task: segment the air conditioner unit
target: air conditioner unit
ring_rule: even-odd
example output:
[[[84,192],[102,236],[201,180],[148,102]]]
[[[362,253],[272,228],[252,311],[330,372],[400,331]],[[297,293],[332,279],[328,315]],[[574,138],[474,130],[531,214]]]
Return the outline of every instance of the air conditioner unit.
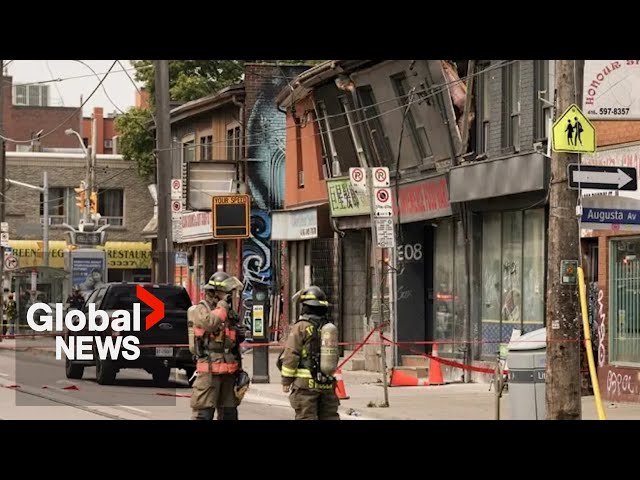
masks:
[[[104,148],[110,149],[113,148],[113,143],[112,139],[105,139],[104,142]]]

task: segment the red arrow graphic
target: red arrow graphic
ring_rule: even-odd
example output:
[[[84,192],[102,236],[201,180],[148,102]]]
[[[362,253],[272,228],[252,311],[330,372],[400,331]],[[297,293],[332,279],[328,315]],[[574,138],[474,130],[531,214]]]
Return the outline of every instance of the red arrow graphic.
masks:
[[[139,299],[147,305],[151,307],[153,311],[146,318],[146,330],[148,330],[161,320],[163,319],[165,314],[164,303],[152,294],[146,290],[139,284],[136,287],[136,294]]]

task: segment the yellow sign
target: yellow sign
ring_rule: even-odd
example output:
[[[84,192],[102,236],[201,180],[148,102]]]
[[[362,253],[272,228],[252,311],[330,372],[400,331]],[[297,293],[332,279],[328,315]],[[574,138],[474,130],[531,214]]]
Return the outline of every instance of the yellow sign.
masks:
[[[151,259],[152,255],[151,248],[151,243],[137,242],[106,242],[106,246],[102,247],[107,253],[107,264],[109,269],[151,269]]]
[[[12,249],[12,255],[18,259],[18,268],[39,267],[43,265],[43,241],[31,240],[10,240],[9,243]],[[64,252],[66,248],[66,241],[49,241],[49,267],[53,268],[64,269]]]
[[[594,153],[596,150],[596,133],[594,127],[578,107],[573,103],[556,121],[553,126],[552,137],[553,141],[552,145],[555,152],[581,153]]]
[[[108,269],[151,269],[151,243],[137,242],[107,242],[105,246],[99,248],[107,250]],[[43,265],[43,241],[33,240],[10,240],[10,245],[12,249],[12,255],[18,259],[19,268],[39,267]],[[49,268],[64,269],[64,251],[72,249],[63,241],[49,241]]]

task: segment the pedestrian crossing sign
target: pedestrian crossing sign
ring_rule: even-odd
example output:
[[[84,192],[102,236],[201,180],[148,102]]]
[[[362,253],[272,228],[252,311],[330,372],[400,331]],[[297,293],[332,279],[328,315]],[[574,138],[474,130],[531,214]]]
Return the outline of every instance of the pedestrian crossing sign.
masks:
[[[554,152],[585,153],[594,153],[596,150],[596,135],[594,127],[578,107],[578,106],[572,103],[567,109],[555,122],[552,129],[552,147]]]

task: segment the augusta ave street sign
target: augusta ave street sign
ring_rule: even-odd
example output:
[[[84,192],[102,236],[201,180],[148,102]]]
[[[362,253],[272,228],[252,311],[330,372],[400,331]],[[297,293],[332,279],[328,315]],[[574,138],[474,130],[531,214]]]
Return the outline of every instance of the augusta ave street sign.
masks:
[[[585,223],[611,224],[640,225],[640,211],[636,210],[619,209],[599,208],[583,207],[581,220]]]

